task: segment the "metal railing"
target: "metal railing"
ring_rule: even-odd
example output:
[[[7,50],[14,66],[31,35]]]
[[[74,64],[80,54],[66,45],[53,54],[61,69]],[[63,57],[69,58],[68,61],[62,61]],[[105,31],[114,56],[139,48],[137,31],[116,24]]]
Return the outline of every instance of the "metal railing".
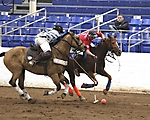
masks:
[[[132,38],[133,37],[137,35],[145,32],[146,31],[150,29],[150,27],[148,27],[144,29],[134,34],[133,34],[129,37],[128,44],[128,52],[130,52],[130,49],[135,46],[145,41],[143,37],[143,34],[140,36],[142,36],[139,42],[136,43],[132,45],[130,45],[130,42]],[[150,31],[149,32],[150,34]]]
[[[115,11],[117,12],[116,15],[117,13],[116,17],[119,13],[119,9],[117,8],[114,9],[109,11],[102,14],[96,16],[90,19],[75,25],[69,28],[68,31],[70,31],[70,30],[79,26],[85,23],[98,19],[99,20],[98,18],[102,16],[106,15]],[[97,26],[94,27],[94,26],[90,29],[89,29],[84,32],[95,29],[96,28],[97,28],[99,32],[99,27],[100,27],[113,21],[117,20],[117,17],[113,19],[108,21],[101,24],[99,23],[101,22],[97,21]]]
[[[46,16],[47,12],[45,8],[43,8],[41,9],[36,11],[28,14],[28,15],[23,16],[15,19],[9,22],[5,23],[1,25],[0,26],[0,46],[2,46],[2,35],[9,35],[9,34],[18,30],[20,30],[20,35],[22,35],[22,30],[20,29],[25,28],[30,25],[37,22],[44,20],[46,21]],[[42,11],[44,11],[44,15],[43,18],[41,18],[29,23],[27,23],[27,18],[28,16],[32,16],[32,14],[35,18],[35,13],[38,13]],[[25,19],[25,24],[22,26],[14,26],[14,29],[10,31],[7,31],[7,28],[11,26],[8,26],[8,24],[13,23],[19,20],[23,19],[24,17]],[[2,33],[2,29],[4,26],[4,34]]]
[[[28,14],[28,15],[23,16],[15,19],[9,22],[5,23],[1,25],[0,26],[0,30],[1,32],[0,33],[2,34],[2,27],[5,27],[4,34],[3,35],[7,35],[22,28],[24,28],[34,23],[44,20],[46,21],[46,15],[47,13],[45,8],[43,8],[41,9],[36,11]],[[19,20],[23,19],[24,17],[25,19],[25,24],[22,26],[17,27],[19,26],[15,26],[13,30],[9,31],[7,31],[8,25],[9,24],[13,23]],[[27,21],[27,17],[30,16],[35,15],[35,13],[38,13],[42,11],[44,11],[44,15],[43,18],[41,18],[32,22],[28,23]],[[20,34],[21,36],[21,31]]]

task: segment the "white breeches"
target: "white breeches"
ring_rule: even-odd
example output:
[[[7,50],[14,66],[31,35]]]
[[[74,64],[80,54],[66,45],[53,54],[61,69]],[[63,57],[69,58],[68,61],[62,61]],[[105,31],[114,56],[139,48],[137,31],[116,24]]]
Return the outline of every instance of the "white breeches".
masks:
[[[35,38],[35,44],[40,46],[43,51],[44,52],[51,51],[51,48],[47,39],[47,38],[46,38],[39,37]]]

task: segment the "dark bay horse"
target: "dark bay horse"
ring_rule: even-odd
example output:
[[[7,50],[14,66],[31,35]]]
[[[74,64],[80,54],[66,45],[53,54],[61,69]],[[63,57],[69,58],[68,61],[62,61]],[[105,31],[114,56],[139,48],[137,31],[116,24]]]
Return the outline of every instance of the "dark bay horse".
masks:
[[[25,74],[25,70],[29,71],[35,74],[41,75],[45,75],[44,68],[44,67],[40,65],[30,66],[26,58],[26,53],[28,49],[25,47],[19,46],[14,48],[13,48],[6,52],[1,53],[0,56],[0,57],[4,56],[4,63],[8,70],[12,73],[12,77],[9,82],[9,83],[19,94],[22,99],[27,99],[28,101],[28,103],[33,103],[36,101],[32,99],[24,87]],[[49,60],[46,65],[47,74],[46,75],[50,77],[53,81],[53,82],[56,86],[56,89],[55,89],[48,94],[54,94],[61,89],[60,80],[66,79],[65,78],[64,74],[63,76],[63,71],[64,71],[67,65],[68,64],[65,65],[61,63],[56,63],[56,60],[54,63],[54,59],[60,60],[62,62],[66,63],[68,62],[70,50],[72,47],[81,50],[85,50],[85,46],[82,42],[77,35],[72,32],[69,32],[65,34],[60,40],[52,49],[52,58],[50,59]],[[64,93],[65,95],[68,91],[69,81],[67,83],[66,89],[65,87]],[[17,79],[19,80],[18,82],[19,88],[16,84],[16,81]]]
[[[86,58],[82,57],[84,56],[79,56],[82,58],[77,60],[78,64],[79,63],[84,70],[80,68],[76,63],[74,60],[69,60],[69,64],[66,69],[69,75],[71,84],[74,89],[74,90],[79,97],[81,101],[85,99],[81,94],[77,88],[75,84],[75,79],[74,68],[78,68],[78,69],[80,73],[84,73],[84,71],[85,70],[88,74],[88,76],[90,76],[93,81],[96,81],[95,85],[99,84],[98,83],[96,79],[94,74],[96,69],[96,71],[96,73],[106,77],[108,78],[108,82],[105,89],[103,91],[104,94],[107,94],[108,90],[109,91],[111,84],[112,77],[104,70],[105,66],[105,58],[107,54],[108,51],[110,51],[116,55],[117,56],[121,56],[121,50],[120,50],[117,42],[116,39],[117,36],[112,36],[108,35],[108,38],[107,38],[97,45],[97,47],[91,48],[92,53],[93,53],[98,56],[97,60],[96,61],[96,68],[95,67],[95,60],[90,56],[88,54]],[[83,88],[94,87],[94,84],[89,85],[91,86],[87,85],[89,86],[84,85],[82,86]],[[69,92],[72,93],[71,87],[70,89],[69,87]]]

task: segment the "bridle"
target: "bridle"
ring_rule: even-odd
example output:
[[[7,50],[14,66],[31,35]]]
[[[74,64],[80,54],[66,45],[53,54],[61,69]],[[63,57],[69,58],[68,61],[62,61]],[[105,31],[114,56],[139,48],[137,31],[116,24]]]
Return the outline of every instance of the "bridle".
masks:
[[[108,43],[109,41],[108,46],[108,50],[112,51],[110,52],[113,53],[114,53],[115,49],[111,47],[112,45],[112,39],[111,38],[107,38],[109,39]],[[116,40],[116,42],[117,42],[117,41]]]

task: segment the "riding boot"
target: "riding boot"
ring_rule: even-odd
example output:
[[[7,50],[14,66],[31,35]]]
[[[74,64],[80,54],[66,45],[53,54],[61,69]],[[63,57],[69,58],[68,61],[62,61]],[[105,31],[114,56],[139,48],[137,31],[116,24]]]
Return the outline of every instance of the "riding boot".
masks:
[[[41,60],[45,60],[51,57],[51,51],[46,51],[48,52],[43,53],[45,52],[42,52],[36,57],[29,62],[29,64],[33,66],[35,64],[41,61]]]
[[[79,55],[75,58],[78,63],[80,61],[83,60],[83,56]],[[76,76],[80,76],[80,72],[79,72],[78,68],[76,68],[74,69],[74,73]]]

